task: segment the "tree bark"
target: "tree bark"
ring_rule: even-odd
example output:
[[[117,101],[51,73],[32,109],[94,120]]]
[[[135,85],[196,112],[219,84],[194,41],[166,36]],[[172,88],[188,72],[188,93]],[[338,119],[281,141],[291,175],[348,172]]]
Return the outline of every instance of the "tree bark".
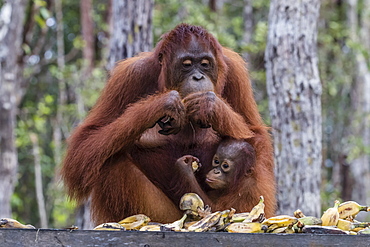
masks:
[[[212,12],[216,12],[216,13],[220,11],[222,9],[224,2],[224,0],[209,0],[209,1],[208,5],[210,9]]]
[[[62,143],[61,144],[63,135],[62,131],[63,119],[63,114],[62,109],[66,103],[66,98],[64,74],[63,74],[65,66],[65,56],[64,37],[63,18],[62,5],[62,1],[55,1],[55,7],[57,27],[57,41],[56,39],[57,47],[57,65],[60,72],[58,74],[58,105],[57,109],[55,122],[53,128],[53,138],[55,147],[54,150],[54,157],[56,165],[61,163]]]
[[[19,93],[22,80],[22,66],[20,57],[22,56],[22,42],[23,22],[25,14],[25,10],[26,0],[15,0],[3,2],[0,12],[0,206],[0,217],[11,217],[11,206],[10,202],[12,193],[13,193],[16,180],[17,166],[17,151],[15,145],[15,133],[17,109],[17,104],[20,100],[21,95]]]
[[[43,188],[42,176],[41,163],[40,151],[39,142],[37,135],[34,133],[30,133],[30,137],[32,144],[32,152],[34,159],[35,184],[37,201],[39,215],[40,219],[41,227],[45,229],[48,228],[47,217]]]
[[[243,40],[242,40],[244,44],[249,44],[252,40],[252,36],[254,32],[254,28],[253,11],[252,0],[243,0],[244,5],[243,8],[243,22],[244,24]],[[250,58],[248,53],[246,52],[243,53],[243,57],[248,63],[250,62]]]
[[[92,15],[93,15],[92,0],[80,0],[81,26],[83,39],[85,43],[83,49],[83,57],[85,61],[86,65],[85,69],[86,69],[85,73],[89,75],[89,73],[90,75],[94,65],[95,51],[94,25]]]
[[[154,0],[139,0],[135,1],[127,0],[113,0],[112,5],[111,33],[110,36],[110,48],[107,69],[111,70],[117,61],[134,56],[140,52],[149,51],[151,50],[153,45],[152,22]]]
[[[320,200],[321,162],[322,164],[321,143],[322,138],[321,99],[322,87],[320,81],[317,64],[318,60],[316,52],[317,26],[320,4],[320,0],[304,0],[300,1],[290,0],[272,0],[270,7],[268,40],[265,54],[266,64],[267,86],[270,114],[272,122],[278,191],[278,213],[290,214],[299,207],[306,215],[321,216]]]
[[[359,137],[361,139],[360,144],[357,142],[350,148],[352,153],[354,149],[360,150],[357,155],[353,160],[349,160],[350,166],[350,175],[354,178],[351,187],[351,199],[365,205],[370,204],[370,160],[369,153],[366,153],[365,148],[370,146],[370,68],[369,70],[370,62],[365,57],[362,50],[370,51],[370,44],[369,40],[370,34],[370,0],[363,0],[363,8],[360,9],[361,13],[360,16],[357,0],[348,0],[347,16],[350,35],[350,39],[363,49],[354,49],[355,65],[356,69],[353,74],[353,85],[351,93],[351,104],[353,120],[350,129],[351,136]]]

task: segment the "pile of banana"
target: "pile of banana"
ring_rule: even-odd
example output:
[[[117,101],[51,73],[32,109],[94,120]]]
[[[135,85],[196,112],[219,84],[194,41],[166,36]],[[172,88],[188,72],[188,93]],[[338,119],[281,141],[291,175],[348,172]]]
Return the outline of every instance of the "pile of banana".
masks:
[[[118,222],[103,223],[95,227],[94,230],[100,230],[123,231],[131,230],[140,231],[166,231],[189,232],[218,232],[223,231],[235,233],[282,233],[286,234],[295,233],[326,234],[349,234],[353,235],[362,234],[370,234],[370,222],[360,222],[355,219],[356,215],[361,211],[370,212],[370,207],[360,205],[353,201],[342,202],[335,201],[334,206],[326,210],[320,218],[304,215],[301,210],[296,210],[292,216],[288,215],[280,215],[272,217],[266,219],[264,211],[265,206],[263,197],[261,196],[259,202],[250,212],[240,213],[236,213],[233,208],[222,211],[211,212],[211,208],[205,205],[201,198],[196,193],[187,193],[181,199],[179,207],[184,213],[182,218],[172,223],[164,224],[152,222],[148,216],[141,214],[130,216]],[[13,219],[3,217],[0,221],[0,228],[13,228],[36,229],[31,225],[25,225]],[[78,228],[67,228],[73,230]]]
[[[327,209],[320,218],[304,215],[301,210],[296,210],[293,214],[293,216],[285,215],[274,216],[266,219],[264,212],[264,199],[261,195],[259,203],[249,212],[243,213],[235,213],[235,209],[214,212],[212,213],[210,208],[205,206],[201,198],[196,193],[187,193],[181,198],[180,205],[180,209],[184,211],[183,217],[173,223],[165,224],[150,222],[150,218],[142,214],[131,216],[117,223],[104,223],[94,228],[94,230],[112,230],[116,231],[125,230],[154,231],[202,232],[216,232],[223,231],[235,233],[283,233],[287,234],[294,233],[327,234],[349,234],[353,235],[362,234],[370,234],[370,222],[360,222],[355,220],[356,215],[361,211],[370,211],[370,207],[360,205],[353,201],[342,202],[335,201],[334,207]]]

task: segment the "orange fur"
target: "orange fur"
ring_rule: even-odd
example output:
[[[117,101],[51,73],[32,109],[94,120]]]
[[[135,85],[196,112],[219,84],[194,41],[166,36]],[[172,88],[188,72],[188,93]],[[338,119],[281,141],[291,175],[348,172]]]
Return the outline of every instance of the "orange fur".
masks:
[[[145,213],[155,221],[170,222],[179,218],[178,202],[182,194],[203,189],[205,173],[200,172],[195,180],[183,175],[181,169],[175,169],[174,165],[179,157],[188,154],[199,157],[206,170],[219,143],[225,136],[240,139],[246,139],[256,151],[257,160],[254,179],[245,181],[238,192],[234,192],[212,205],[216,209],[236,207],[240,210],[250,210],[256,203],[261,194],[265,196],[268,215],[273,215],[275,204],[275,187],[273,173],[273,155],[270,137],[259,115],[245,63],[238,54],[221,46],[214,37],[202,28],[185,24],[181,24],[162,38],[153,52],[147,52],[120,62],[112,72],[105,88],[96,104],[82,124],[77,127],[68,141],[68,146],[61,173],[69,195],[82,204],[88,197],[92,197],[92,213],[95,223],[120,220],[132,214]],[[185,43],[193,36],[215,55],[217,66],[217,80],[215,84],[214,101],[208,102],[204,93],[187,97],[183,102],[176,92],[169,73],[172,69],[169,58],[179,44]],[[157,134],[156,122],[164,116],[171,116],[180,130],[179,134],[166,136]],[[190,118],[200,119],[209,122],[213,128],[204,129],[191,124]],[[186,111],[187,108],[195,110],[190,116]],[[163,54],[163,60],[159,61],[159,54]],[[178,182],[184,186],[172,186]]]

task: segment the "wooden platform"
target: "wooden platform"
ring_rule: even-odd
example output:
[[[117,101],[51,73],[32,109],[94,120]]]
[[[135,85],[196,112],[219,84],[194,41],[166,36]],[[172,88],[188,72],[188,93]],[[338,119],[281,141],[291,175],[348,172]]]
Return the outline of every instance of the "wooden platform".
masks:
[[[76,230],[72,231],[68,230],[46,229],[33,230],[25,229],[0,229],[0,247],[8,247],[57,246],[81,246],[85,247],[92,246],[140,246],[144,247],[165,246],[177,247],[178,246],[186,247],[197,246],[203,247],[230,246],[259,246],[257,247],[270,246],[274,247],[281,246],[326,246],[348,246],[352,247],[359,246],[363,247],[370,246],[370,235],[323,235],[301,234],[246,234],[221,232],[215,233],[161,232],[100,231],[86,230]]]

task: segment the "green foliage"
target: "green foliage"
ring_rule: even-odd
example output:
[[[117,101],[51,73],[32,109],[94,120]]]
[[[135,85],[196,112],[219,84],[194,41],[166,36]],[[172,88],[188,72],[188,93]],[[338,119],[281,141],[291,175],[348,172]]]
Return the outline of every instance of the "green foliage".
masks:
[[[68,200],[56,175],[59,168],[56,158],[55,128],[61,125],[63,142],[75,126],[80,122],[95,103],[106,80],[105,61],[105,54],[108,41],[107,2],[102,0],[94,0],[94,14],[96,49],[96,63],[90,76],[84,76],[85,61],[80,57],[84,43],[81,33],[79,1],[63,0],[63,18],[65,54],[75,54],[69,56],[63,69],[57,66],[56,25],[47,26],[47,21],[56,17],[48,1],[42,0],[34,0],[35,10],[27,9],[26,25],[33,20],[35,24],[29,42],[23,44],[24,58],[27,63],[23,73],[28,87],[20,105],[16,134],[16,142],[19,158],[18,181],[12,200],[13,217],[25,222],[38,226],[39,219],[36,201],[34,171],[34,162],[30,132],[38,135],[45,198],[50,227],[64,227],[74,224],[74,209],[76,205]],[[359,51],[366,57],[370,68],[370,54],[361,43],[351,39],[346,20],[346,7],[343,1],[332,1],[326,0],[321,2],[318,42],[319,70],[323,88],[322,101],[323,111],[323,157],[325,161],[323,170],[322,197],[323,208],[329,208],[334,200],[340,198],[340,189],[333,186],[334,165],[340,155],[347,154],[349,161],[364,153],[370,154],[370,147],[364,145],[361,136],[348,137],[348,126],[358,123],[358,119],[352,115],[350,106],[353,75],[355,70],[354,53]],[[211,11],[208,6],[208,1],[182,0],[156,0],[153,23],[154,41],[158,41],[161,35],[183,22],[204,26],[224,45],[242,54],[247,60],[259,109],[266,123],[270,125],[265,78],[264,57],[268,28],[269,0],[252,0],[254,28],[249,44],[243,41],[244,30],[243,25],[243,0],[225,1],[221,9],[216,12]],[[66,92],[66,101],[62,106],[60,100],[60,88]],[[32,65],[28,59],[32,56],[38,56],[39,61]],[[57,112],[62,113],[62,123],[56,123]],[[40,44],[40,35],[46,32],[44,44]],[[34,54],[36,47],[41,49],[40,54]],[[82,111],[77,102],[84,104]],[[360,13],[362,0],[358,8]],[[0,0],[0,7],[5,3]],[[46,53],[52,54],[48,59]]]

